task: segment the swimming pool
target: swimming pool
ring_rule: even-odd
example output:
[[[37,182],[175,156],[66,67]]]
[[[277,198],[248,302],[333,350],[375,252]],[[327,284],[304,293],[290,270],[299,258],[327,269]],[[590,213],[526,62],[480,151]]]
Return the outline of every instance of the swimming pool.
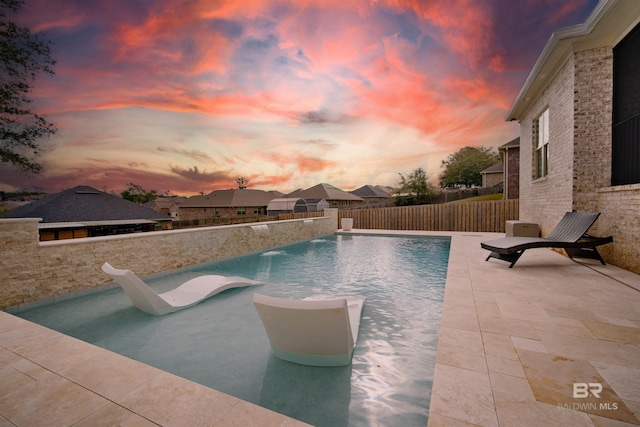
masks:
[[[450,239],[446,238],[336,235],[209,264],[148,279],[148,283],[159,292],[165,291],[190,278],[203,274],[240,275],[265,282],[261,286],[229,290],[189,309],[158,317],[148,315],[134,308],[124,293],[118,288],[17,313],[21,317],[202,384],[318,426],[405,425],[426,425],[444,291]],[[352,365],[338,368],[320,368],[297,365],[279,360],[272,355],[264,329],[251,303],[255,291],[268,295],[301,298],[314,294],[363,295],[367,297]]]

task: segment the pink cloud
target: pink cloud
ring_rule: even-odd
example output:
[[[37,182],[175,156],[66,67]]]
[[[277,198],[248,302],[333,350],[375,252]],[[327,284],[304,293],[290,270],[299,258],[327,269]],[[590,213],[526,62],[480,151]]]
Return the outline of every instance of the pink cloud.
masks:
[[[366,176],[363,166],[339,159],[336,153],[350,152],[365,134],[373,142],[375,133],[393,129],[398,135],[393,142],[393,159],[384,151],[367,153],[370,157],[388,159],[389,174],[409,169],[424,156],[447,155],[461,146],[480,143],[497,145],[516,135],[512,125],[504,123],[504,115],[551,30],[559,25],[574,24],[592,8],[594,0],[537,1],[487,0],[379,0],[375,2],[257,0],[213,2],[208,0],[133,2],[126,0],[87,2],[80,0],[29,0],[22,21],[38,31],[45,30],[55,42],[56,76],[38,80],[34,93],[37,107],[62,124],[52,151],[44,156],[50,176],[35,179],[58,187],[82,179],[117,187],[137,179],[145,187],[183,191],[233,187],[238,164],[255,185],[294,185],[309,176],[331,182],[332,177],[353,185],[353,176]],[[109,149],[109,162],[95,162]],[[414,149],[421,139],[425,141],[424,151]],[[174,166],[178,159],[188,162],[189,167]],[[120,153],[128,144],[137,149]],[[279,166],[283,172],[273,172],[273,165]],[[74,159],[64,156],[73,149]]]
[[[271,161],[276,164],[280,165],[283,167],[293,165],[298,172],[303,174],[324,171],[337,166],[337,162],[318,157],[303,155],[276,154],[271,156]]]

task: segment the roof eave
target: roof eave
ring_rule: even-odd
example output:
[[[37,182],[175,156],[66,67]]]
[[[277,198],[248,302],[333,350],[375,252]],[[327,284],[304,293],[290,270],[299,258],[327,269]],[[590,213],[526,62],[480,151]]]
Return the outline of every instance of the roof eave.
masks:
[[[555,75],[572,52],[604,46],[611,46],[618,42],[640,19],[640,2],[623,0],[603,0],[598,3],[590,15],[584,23],[559,29],[553,32],[509,110],[505,118],[506,121],[520,121],[531,106],[531,101],[536,99]]]

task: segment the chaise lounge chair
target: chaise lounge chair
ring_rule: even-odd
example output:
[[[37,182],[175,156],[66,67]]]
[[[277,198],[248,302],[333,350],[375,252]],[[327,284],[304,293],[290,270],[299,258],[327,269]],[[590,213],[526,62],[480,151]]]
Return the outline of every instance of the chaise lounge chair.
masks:
[[[525,250],[533,248],[561,248],[565,250],[570,258],[589,258],[599,260],[604,266],[605,262],[595,247],[614,241],[611,236],[600,238],[590,236],[586,234],[589,229],[601,214],[593,213],[567,212],[554,229],[545,238],[517,237],[508,237],[481,243],[481,247],[492,252],[486,259],[494,258],[510,262],[509,268],[513,267]]]
[[[189,280],[175,289],[164,293],[158,294],[154,291],[130,270],[116,269],[106,262],[102,266],[102,270],[121,286],[132,302],[137,308],[147,313],[155,315],[162,315],[177,311],[194,305],[214,295],[231,288],[255,285],[259,282],[237,276],[204,275]]]
[[[365,299],[356,297],[347,297],[332,299],[323,299],[309,298],[302,300],[283,299],[254,293],[253,303],[262,321],[274,353],[277,358],[298,364],[314,366],[344,366],[350,364],[357,339],[362,311]]]

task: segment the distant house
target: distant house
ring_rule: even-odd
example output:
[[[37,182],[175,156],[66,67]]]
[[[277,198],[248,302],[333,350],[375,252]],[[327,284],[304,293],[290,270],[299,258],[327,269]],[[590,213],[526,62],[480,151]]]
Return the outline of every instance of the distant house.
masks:
[[[14,209],[5,216],[11,218],[42,218],[39,227],[41,241],[110,235],[150,231],[158,229],[171,228],[171,221],[169,217],[146,207],[141,206],[117,196],[103,192],[88,186],[78,186],[46,197]]]
[[[270,201],[275,198],[280,197],[282,194],[278,192],[248,189],[231,189],[227,190],[216,190],[206,195],[194,196],[189,198],[180,204],[180,220],[186,220],[205,219],[209,218],[222,217],[251,216],[262,216],[267,214],[267,207]]]
[[[501,161],[487,168],[480,172],[482,179],[482,187],[493,187],[503,183],[504,182],[503,165],[502,161]]]
[[[275,216],[281,214],[310,212],[321,211],[325,208],[329,208],[329,204],[323,199],[310,199],[306,200],[301,198],[275,198],[270,201],[267,207],[267,214],[270,216]]]
[[[270,201],[267,207],[267,215],[271,216],[275,216],[280,214],[291,213],[298,213],[307,212],[308,208],[307,204],[305,200],[300,198],[275,198]]]
[[[355,190],[350,191],[350,193],[359,197],[365,201],[365,205],[369,207],[383,207],[393,205],[393,201],[392,196],[393,188],[376,185],[365,185]]]
[[[552,35],[535,64],[508,113],[507,120],[517,120],[520,124],[520,219],[540,224],[544,236],[549,232],[567,211],[601,212],[601,216],[590,231],[592,235],[613,236],[615,243],[601,247],[602,256],[611,263],[640,274],[640,225],[639,221],[640,191],[640,78],[640,1],[602,0],[583,24],[557,30]]]
[[[482,176],[482,187],[495,187],[499,185],[504,195],[504,199],[519,199],[519,152],[520,138],[518,137],[499,147],[500,161],[484,170],[480,172]]]
[[[144,204],[142,205],[152,209],[156,211],[167,215],[173,218],[179,218],[179,208],[182,202],[188,199],[184,197],[161,197],[157,199]]]
[[[502,163],[504,190],[503,188],[504,199],[519,199],[519,174],[520,142],[520,138],[518,137],[499,147],[498,148]]]
[[[304,190],[296,190],[285,197],[289,198],[316,199],[322,199],[326,200],[331,208],[347,208],[351,207],[364,206],[365,202],[362,198],[345,191],[326,183],[322,183]]]
[[[325,211],[323,210],[330,207],[330,206],[328,202],[326,200],[322,199],[313,198],[311,199],[305,199],[305,201],[307,205],[308,212],[312,212]]]

